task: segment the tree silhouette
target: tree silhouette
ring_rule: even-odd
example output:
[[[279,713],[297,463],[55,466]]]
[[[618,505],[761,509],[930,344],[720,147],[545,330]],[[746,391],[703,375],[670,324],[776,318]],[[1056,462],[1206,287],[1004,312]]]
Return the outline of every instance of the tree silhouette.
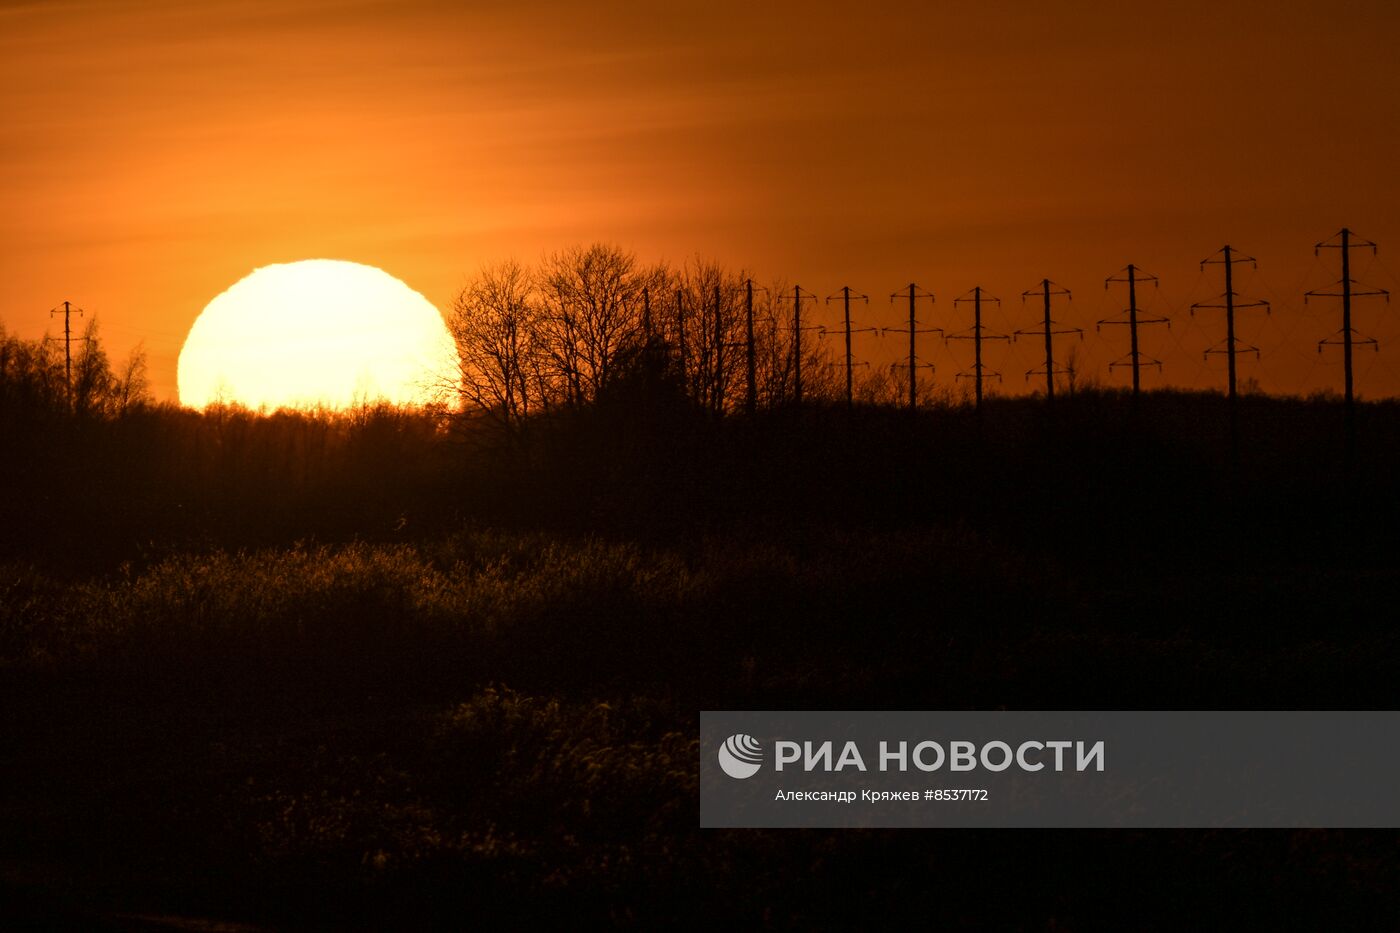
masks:
[[[564,383],[566,403],[577,407],[596,399],[616,374],[616,363],[622,354],[643,344],[642,292],[647,280],[634,255],[611,245],[595,244],[588,247],[575,247],[547,256],[538,275],[538,289],[543,310],[539,323],[544,345]]]
[[[745,307],[747,274],[698,257],[682,269],[640,264],[635,255],[607,243],[573,247],[548,255],[533,270],[513,260],[481,269],[458,294],[448,319],[460,358],[460,370],[451,377],[465,409],[520,439],[534,415],[562,409],[580,410],[604,399],[632,398],[647,386],[681,393],[689,402],[719,416],[744,407],[749,334]],[[786,282],[754,289],[753,349],[757,400],[766,408],[789,403],[794,393],[793,335]],[[829,349],[813,337],[802,342],[807,399],[834,398],[836,384]],[[873,387],[867,397],[883,397]]]
[[[31,417],[69,413],[88,419],[118,418],[150,403],[146,356],[141,346],[136,348],[116,372],[100,340],[97,319],[90,319],[86,326],[73,362],[71,387],[66,383],[64,360],[58,344],[46,339],[30,341],[8,334],[0,326],[0,407],[8,417]]]
[[[483,269],[473,281],[458,294],[449,317],[449,326],[457,346],[460,360],[459,389],[464,403],[496,420],[509,432],[519,432],[532,412],[547,405],[550,388],[543,364],[546,354],[542,342],[542,309],[528,272],[513,260]]]

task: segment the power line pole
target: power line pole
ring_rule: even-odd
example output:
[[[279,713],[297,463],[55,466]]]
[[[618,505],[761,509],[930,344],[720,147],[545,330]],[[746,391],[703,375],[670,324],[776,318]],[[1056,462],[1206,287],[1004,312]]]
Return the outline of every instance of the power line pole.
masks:
[[[1124,283],[1128,285],[1129,303],[1127,320],[1105,319],[1097,322],[1096,329],[1100,330],[1104,326],[1127,325],[1130,333],[1130,350],[1128,356],[1110,363],[1109,371],[1127,365],[1132,367],[1132,390],[1134,401],[1140,396],[1140,373],[1142,358],[1139,347],[1138,329],[1140,325],[1164,323],[1170,328],[1170,321],[1167,317],[1149,318],[1140,318],[1137,300],[1137,286],[1139,282],[1151,282],[1156,289],[1159,285],[1158,277],[1144,271],[1130,263],[1124,270],[1106,279],[1104,287],[1106,291],[1111,284]],[[1148,357],[1147,364],[1161,370],[1162,364],[1158,359]]]
[[[675,300],[678,334],[678,352],[682,386],[688,395],[689,389],[687,349],[685,318],[684,293],[682,288],[675,291]]]
[[[1055,330],[1056,323],[1051,316],[1052,297],[1061,295],[1072,301],[1072,295],[1069,289],[1057,285],[1047,278],[1042,280],[1039,287],[1022,292],[1023,305],[1027,297],[1039,294],[1043,300],[1043,326],[1037,330],[1019,330],[1014,332],[1013,337],[1024,335],[1043,334],[1045,349],[1045,367],[1047,402],[1054,403],[1054,375],[1061,373],[1073,374],[1073,368],[1056,368],[1054,360],[1053,343],[1053,335],[1078,334],[1082,338],[1083,332],[1081,328],[1071,327]],[[1026,372],[1026,379],[1041,372],[1036,370]]]
[[[1222,297],[1224,304],[1195,303],[1190,306],[1191,313],[1205,309],[1224,310],[1226,314],[1227,335],[1222,348],[1219,344],[1205,351],[1206,356],[1225,352],[1228,362],[1228,396],[1233,406],[1237,397],[1236,358],[1239,347],[1235,332],[1235,311],[1261,307],[1267,310],[1271,307],[1269,302],[1263,299],[1247,302],[1238,301],[1239,296],[1233,286],[1233,268],[1236,263],[1246,262],[1257,268],[1255,258],[1238,255],[1231,246],[1227,245],[1201,262],[1202,269],[1211,264],[1224,265],[1225,291]],[[1259,348],[1245,344],[1243,352],[1253,352],[1258,358]]]
[[[916,350],[916,334],[921,333],[943,333],[942,329],[936,327],[919,329],[916,314],[916,301],[922,298],[927,298],[931,304],[936,300],[933,293],[920,290],[916,283],[910,283],[904,291],[892,293],[890,297],[891,302],[907,294],[908,302],[908,323],[906,328],[883,328],[881,333],[888,332],[907,333],[909,341],[907,362],[908,374],[908,405],[911,411],[917,407],[917,387],[916,374],[920,365],[917,361]],[[933,363],[921,364],[927,368],[933,369]]]
[[[749,416],[755,415],[757,404],[757,367],[753,304],[753,282],[751,277],[745,280],[746,349],[746,411]]]
[[[1228,390],[1230,435],[1232,462],[1238,463],[1239,444],[1237,402],[1236,358],[1238,350],[1238,343],[1235,332],[1235,311],[1261,307],[1268,311],[1270,307],[1269,301],[1263,299],[1247,302],[1237,301],[1238,295],[1233,288],[1233,267],[1236,262],[1247,262],[1257,269],[1257,261],[1251,257],[1237,255],[1231,246],[1227,245],[1201,262],[1201,269],[1212,263],[1224,265],[1225,285],[1223,304],[1195,303],[1190,306],[1192,316],[1199,309],[1225,310],[1226,314],[1227,333],[1223,350],[1217,345],[1206,350],[1204,355],[1207,359],[1211,354],[1226,353],[1228,362]],[[1253,352],[1258,358],[1260,352],[1258,347],[1245,344],[1244,352]]]
[[[764,287],[756,287],[750,277],[744,280],[745,290],[745,314],[746,336],[745,340],[746,356],[746,389],[745,410],[751,416],[756,413],[758,393],[758,372],[757,349],[753,300],[755,291],[769,291]]]
[[[794,307],[793,326],[794,380],[794,403],[800,406],[802,402],[802,340],[801,336],[804,330],[820,329],[813,327],[804,327],[802,320],[801,306],[804,289],[799,285],[794,285],[793,292]],[[818,298],[814,293],[805,292],[812,300]]]
[[[643,319],[644,341],[649,347],[652,340],[652,321],[651,306],[649,292],[649,286],[644,286],[642,295],[643,299]]]
[[[1377,339],[1365,337],[1358,338],[1351,322],[1351,304],[1353,298],[1383,296],[1389,302],[1389,292],[1384,289],[1365,287],[1361,291],[1354,288],[1359,284],[1350,275],[1350,251],[1354,248],[1370,249],[1374,255],[1378,249],[1375,243],[1364,239],[1355,239],[1349,228],[1343,228],[1332,239],[1315,244],[1315,256],[1324,248],[1341,250],[1341,280],[1332,287],[1340,286],[1340,291],[1315,290],[1304,294],[1305,305],[1312,297],[1338,297],[1342,299],[1342,327],[1338,334],[1318,342],[1318,353],[1322,352],[1324,346],[1340,344],[1343,348],[1344,390],[1348,464],[1354,461],[1356,441],[1356,427],[1353,370],[1353,347],[1355,343],[1372,346],[1378,351]]]
[[[714,307],[714,350],[715,366],[712,399],[712,409],[717,414],[722,414],[724,406],[724,364],[725,332],[722,308],[721,286],[716,284],[713,291]]]
[[[781,342],[779,338],[779,320],[776,314],[768,316],[765,321],[768,330],[770,359],[766,383],[766,392],[769,406],[773,407],[778,397],[776,391],[779,376],[783,371],[783,365],[781,353]]]
[[[982,344],[984,340],[1010,340],[1010,336],[993,333],[986,333],[981,318],[982,303],[986,300],[1000,305],[1000,299],[989,295],[985,295],[981,286],[976,286],[968,293],[954,300],[954,305],[970,302],[974,305],[974,325],[965,331],[945,335],[945,341],[956,340],[972,340],[974,344],[974,365],[972,371],[959,373],[955,378],[973,378],[975,387],[975,407],[980,412],[983,395],[984,364],[982,362]],[[1000,379],[1001,375],[998,371],[985,374]]]
[[[85,315],[84,309],[73,307],[69,300],[64,300],[62,312],[64,320],[65,374],[65,396],[70,409],[72,405],[71,350],[71,315],[76,312],[80,317]],[[59,313],[57,306],[49,310],[51,318],[54,314]]]
[[[853,407],[853,360],[852,333],[877,331],[876,327],[853,328],[850,313],[850,304],[852,297],[864,301],[868,304],[868,296],[861,294],[853,295],[849,286],[843,286],[838,294],[827,297],[826,302],[828,303],[838,297],[842,298],[844,311],[845,363],[846,399],[848,408]]]

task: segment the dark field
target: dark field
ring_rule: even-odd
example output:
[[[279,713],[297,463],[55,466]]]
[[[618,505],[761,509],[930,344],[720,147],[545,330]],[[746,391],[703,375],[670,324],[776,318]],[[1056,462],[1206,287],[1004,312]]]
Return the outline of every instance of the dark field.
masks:
[[[818,407],[720,419],[644,392],[536,423],[523,443],[454,420],[379,408],[339,416],[194,414],[154,408],[91,420],[6,408],[0,528],[0,924],[10,928],[160,929],[129,915],[216,918],[280,928],[447,929],[547,921],[578,926],[886,927],[906,916],[934,929],[1393,928],[1400,915],[1400,832],[698,831],[698,710],[706,708],[1391,708],[1396,707],[1400,406],[1363,405],[1358,459],[1346,464],[1339,403],[1243,396],[1239,464],[1231,466],[1225,400],[1217,395],[1090,392],[1059,400],[996,399],[983,410]]]

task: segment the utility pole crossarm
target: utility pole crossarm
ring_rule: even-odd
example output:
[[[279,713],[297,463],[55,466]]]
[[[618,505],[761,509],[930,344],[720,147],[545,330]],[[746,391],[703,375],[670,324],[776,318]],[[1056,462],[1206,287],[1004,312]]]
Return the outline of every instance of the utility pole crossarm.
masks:
[[[1200,265],[1203,270],[1208,265],[1214,264],[1231,265],[1242,263],[1249,263],[1252,267],[1257,268],[1257,262],[1253,257],[1240,254],[1230,246],[1225,245],[1201,261]]]
[[[1239,353],[1251,353],[1255,355],[1256,359],[1260,358],[1260,349],[1256,346],[1244,343],[1236,338],[1232,344],[1228,341],[1222,341],[1203,351],[1203,358],[1208,358],[1212,355]]]
[[[1368,249],[1372,251],[1373,255],[1377,253],[1378,247],[1375,242],[1359,238],[1348,228],[1344,228],[1327,240],[1314,244],[1315,255],[1319,254],[1321,249]]]
[[[1331,292],[1320,290],[1314,290],[1304,293],[1305,304],[1309,303],[1309,299],[1319,297],[1331,297],[1338,298],[1349,297],[1353,298],[1366,297],[1384,297],[1389,302],[1390,292],[1385,289],[1373,288],[1369,290],[1344,289],[1343,291]],[[1357,280],[1351,279],[1350,283],[1355,284]],[[1344,284],[1339,281],[1336,285]]]
[[[1193,312],[1197,310],[1241,310],[1261,307],[1271,310],[1271,303],[1265,298],[1247,302],[1235,301],[1216,304],[1217,303],[1198,302],[1191,305],[1189,309]],[[1231,295],[1239,294],[1232,291]]]
[[[1112,370],[1130,366],[1151,366],[1161,371],[1163,365],[1161,360],[1140,354],[1139,361],[1135,363],[1126,357],[1124,357],[1109,363],[1109,369]]]
[[[1157,288],[1159,281],[1159,277],[1142,269],[1134,264],[1130,264],[1117,273],[1105,278],[1105,291],[1111,284],[1124,284],[1131,283],[1138,284],[1150,282]]]
[[[1129,326],[1132,322],[1125,320],[1104,319],[1096,322],[1096,331],[1106,326]],[[1165,317],[1153,318],[1148,318],[1140,317],[1136,320],[1138,325],[1142,325],[1164,323],[1170,328],[1171,320]]]
[[[1021,293],[1022,299],[1034,296],[1039,297],[1047,292],[1053,296],[1064,296],[1072,300],[1072,291],[1046,278],[1036,286]]]
[[[1076,334],[1082,336],[1084,332],[1082,328],[1076,327],[1059,327],[1059,322],[1052,322],[1053,328],[1048,332],[1055,336]],[[1024,336],[1042,336],[1046,333],[1043,326],[1031,329],[1019,329],[1011,333],[1012,342],[1019,342],[1015,339]]]
[[[985,333],[986,329],[983,325],[976,325],[959,332],[945,335],[945,340],[1001,340],[1008,341],[1012,338],[1008,335],[997,333]]]
[[[1344,346],[1348,339],[1346,335],[1350,333],[1350,342],[1354,345],[1369,345],[1378,351],[1379,343],[1376,338],[1361,336],[1354,330],[1349,331],[1337,330],[1332,336],[1318,341],[1318,350],[1320,354],[1325,346]]]
[[[849,297],[850,300],[855,300],[864,301],[868,304],[869,299],[867,295],[855,292],[848,286],[843,286],[842,289],[833,294],[826,297],[825,302],[829,303],[832,301]]]

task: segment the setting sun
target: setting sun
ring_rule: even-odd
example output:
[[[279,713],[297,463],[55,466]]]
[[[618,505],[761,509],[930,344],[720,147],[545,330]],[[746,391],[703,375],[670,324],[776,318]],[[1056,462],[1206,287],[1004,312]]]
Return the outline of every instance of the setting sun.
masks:
[[[400,404],[427,402],[444,378],[450,378],[456,360],[452,339],[438,311],[426,298],[389,274],[370,266],[339,260],[317,259],[260,267],[211,301],[194,323],[178,358],[178,388],[181,403],[198,409],[218,401],[268,408],[317,406],[344,407],[357,402],[382,400]]]

